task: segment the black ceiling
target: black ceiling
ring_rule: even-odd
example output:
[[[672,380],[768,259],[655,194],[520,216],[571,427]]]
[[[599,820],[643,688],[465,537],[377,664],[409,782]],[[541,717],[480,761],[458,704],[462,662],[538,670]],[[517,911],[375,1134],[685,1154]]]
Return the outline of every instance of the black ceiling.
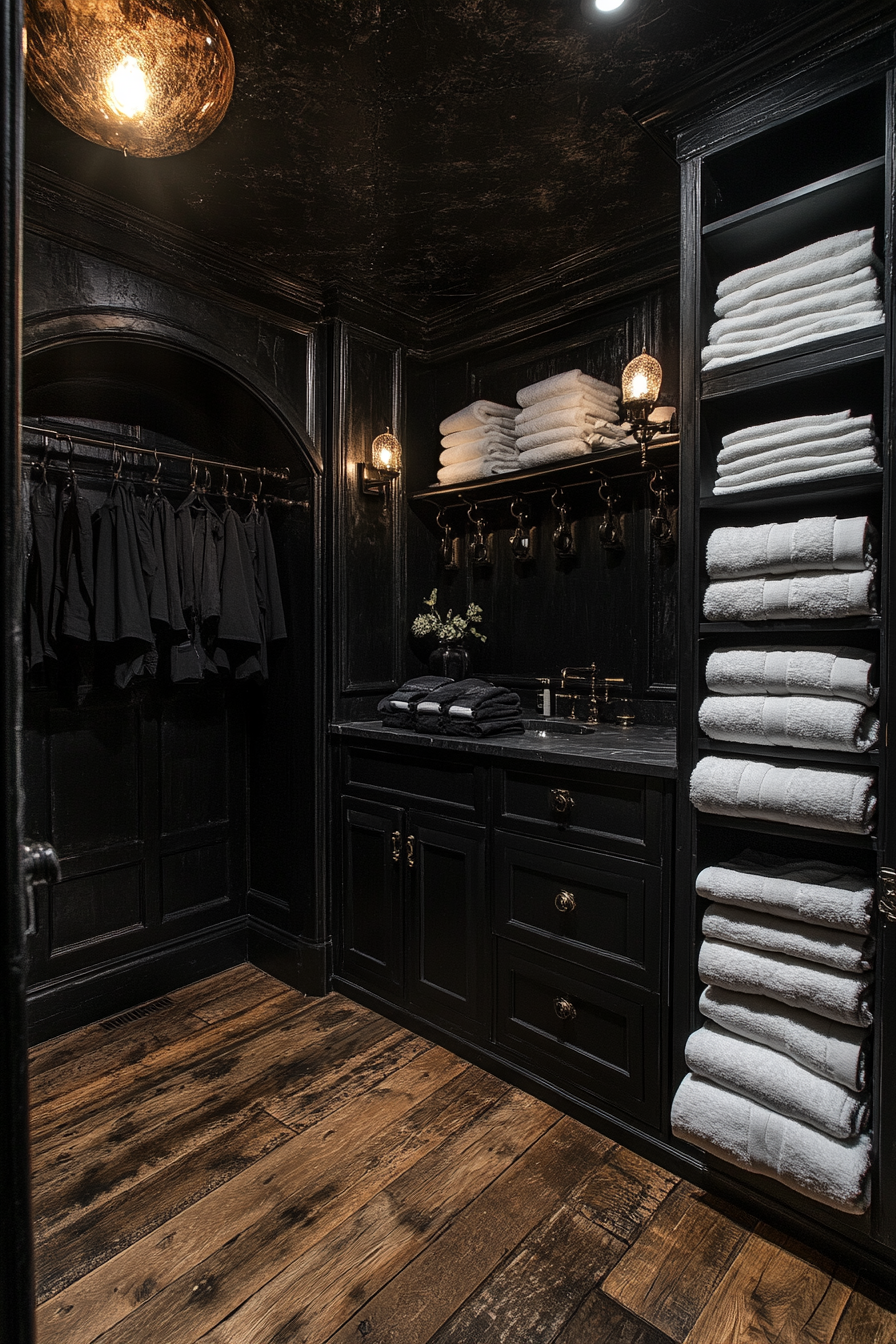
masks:
[[[779,24],[818,9],[814,0],[640,0],[629,19],[611,24],[586,21],[576,0],[218,0],[213,4],[229,35],[238,67],[234,99],[221,128],[188,154],[160,160],[127,159],[67,132],[28,95],[27,148],[30,161],[234,250],[289,277],[323,284],[338,279],[364,285],[418,311],[428,311],[524,278],[565,257],[677,212],[677,168],[622,109],[644,102],[745,48]]]

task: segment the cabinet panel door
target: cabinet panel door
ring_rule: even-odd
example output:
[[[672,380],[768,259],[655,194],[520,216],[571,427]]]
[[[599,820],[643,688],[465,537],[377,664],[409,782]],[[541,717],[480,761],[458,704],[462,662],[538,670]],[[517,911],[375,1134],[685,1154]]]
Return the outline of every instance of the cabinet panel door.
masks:
[[[412,848],[413,864],[408,867],[409,943],[408,989],[411,1006],[472,1032],[482,1020],[481,997],[483,946],[489,920],[484,907],[485,828],[476,825],[410,812],[408,819],[409,844]]]
[[[401,809],[379,804],[344,800],[343,810],[342,878],[343,882],[341,969],[344,974],[393,999],[400,998],[403,984],[402,954],[401,879],[403,864],[403,813]]]

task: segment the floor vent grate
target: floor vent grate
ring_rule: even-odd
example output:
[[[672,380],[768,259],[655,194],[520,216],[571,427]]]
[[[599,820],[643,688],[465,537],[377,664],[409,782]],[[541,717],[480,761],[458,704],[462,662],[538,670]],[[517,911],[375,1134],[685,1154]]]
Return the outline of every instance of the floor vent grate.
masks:
[[[128,1011],[101,1023],[102,1029],[106,1031],[113,1031],[120,1027],[138,1020],[172,1006],[174,1001],[170,997],[166,996],[149,1003]]]

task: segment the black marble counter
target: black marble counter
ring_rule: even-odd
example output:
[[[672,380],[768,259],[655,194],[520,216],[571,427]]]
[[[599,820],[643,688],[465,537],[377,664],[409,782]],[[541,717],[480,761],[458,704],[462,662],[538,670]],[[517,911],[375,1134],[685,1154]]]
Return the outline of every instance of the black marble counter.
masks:
[[[523,735],[477,740],[425,735],[406,730],[385,727],[377,721],[342,721],[331,724],[330,731],[333,736],[346,739],[368,741],[379,745],[420,746],[437,750],[470,752],[511,761],[530,761],[549,765],[566,764],[669,778],[676,777],[676,731],[672,728],[637,724],[628,729],[602,724],[587,733],[563,732],[563,720],[526,720],[528,729]],[[538,733],[553,726],[560,730],[543,736]]]

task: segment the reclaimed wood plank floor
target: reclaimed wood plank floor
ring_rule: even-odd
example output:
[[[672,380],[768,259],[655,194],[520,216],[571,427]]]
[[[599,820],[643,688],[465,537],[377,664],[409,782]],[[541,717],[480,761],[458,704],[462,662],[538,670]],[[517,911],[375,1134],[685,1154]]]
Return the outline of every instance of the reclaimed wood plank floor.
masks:
[[[896,1344],[896,1303],[833,1263],[534,1099],[345,998],[307,999],[248,965],[171,994],[167,1007],[122,1024],[95,1024],[32,1051],[35,1221],[39,1344],[327,1344],[660,1344]]]

